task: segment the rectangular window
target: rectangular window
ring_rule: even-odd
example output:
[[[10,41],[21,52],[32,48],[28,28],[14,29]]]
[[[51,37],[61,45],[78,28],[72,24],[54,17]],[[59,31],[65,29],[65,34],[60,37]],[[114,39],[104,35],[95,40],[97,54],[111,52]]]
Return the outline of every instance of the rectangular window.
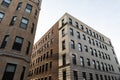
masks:
[[[80,43],[78,43],[78,49],[81,53],[82,51],[82,44]]]
[[[49,70],[48,69],[48,63],[46,63],[45,67],[45,71]]]
[[[72,39],[71,41],[71,45],[70,43],[72,49],[75,49],[75,43]]]
[[[77,32],[77,38],[80,39],[80,32]]]
[[[66,80],[66,70],[63,70],[63,80]]]
[[[31,33],[33,34],[34,30],[34,23],[32,23]]]
[[[93,80],[93,74],[91,73],[89,73],[90,80]],[[102,78],[101,80],[103,80]]]
[[[65,35],[65,29],[62,29],[62,37],[66,36]]]
[[[27,3],[25,11],[29,13],[31,13],[32,9],[32,5],[28,4]]]
[[[90,59],[87,58],[87,65],[90,66]]]
[[[76,64],[76,55],[74,54],[72,54],[72,62],[75,66]]]
[[[1,45],[1,48],[5,48],[8,41],[9,35],[6,35],[4,38],[4,39]]]
[[[1,22],[4,16],[4,13],[0,12],[0,22]]]
[[[83,80],[86,80],[86,72],[82,72]]]
[[[62,20],[62,26],[64,26],[65,25],[64,20],[63,18]]]
[[[79,28],[79,26],[78,22],[75,22],[77,28]]]
[[[23,17],[21,20],[20,27],[24,29],[26,29],[29,21],[28,19]]]
[[[116,57],[115,56],[115,60],[118,65],[119,63]]]
[[[72,27],[71,29],[70,27],[70,35],[72,35],[73,37],[74,33]]]
[[[23,66],[21,75],[20,80],[24,80],[24,76],[26,68],[26,67]]]
[[[72,24],[72,20],[73,19],[69,18],[69,23]]]
[[[7,63],[6,67],[2,80],[13,80],[16,69],[17,64],[16,66],[16,64]]]
[[[12,49],[20,51],[22,47],[23,42],[23,38],[19,37],[16,37],[13,45]]]
[[[85,52],[88,52],[88,47],[89,46],[85,45],[84,44]]]
[[[15,16],[14,15],[9,25],[12,26],[13,26],[15,22],[17,17]]]
[[[27,56],[29,53],[30,48],[31,44],[28,40],[28,45],[26,51]]]
[[[73,76],[74,80],[78,80],[78,76],[77,71],[73,71],[73,74],[74,78]]]
[[[65,39],[63,42],[62,40],[62,50],[66,49],[65,43]]]
[[[49,80],[52,80],[52,76],[49,76]]]
[[[84,58],[80,56],[80,65],[83,66],[84,66]]]
[[[19,2],[17,7],[16,10],[20,10],[22,6],[22,2]]]
[[[96,80],[99,80],[99,77],[97,73],[96,76]],[[106,80],[107,80],[107,79],[106,78]]]
[[[83,40],[86,40],[86,37],[84,33],[83,36]]]
[[[2,5],[8,7],[9,7],[10,4],[12,0],[3,0]]]
[[[62,55],[62,60],[63,66],[66,65],[66,55],[64,55],[66,54]]]
[[[50,62],[50,70],[52,67],[52,62]]]

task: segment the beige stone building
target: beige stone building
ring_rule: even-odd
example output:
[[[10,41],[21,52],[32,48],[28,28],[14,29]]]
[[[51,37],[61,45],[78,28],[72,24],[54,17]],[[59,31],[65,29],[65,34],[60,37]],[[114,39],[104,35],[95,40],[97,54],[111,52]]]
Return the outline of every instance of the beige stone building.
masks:
[[[35,43],[33,51],[31,57],[31,62],[29,72],[29,80],[118,80],[118,79],[120,76],[120,68],[119,63],[115,54],[114,49],[111,43],[111,40],[102,34],[85,24],[67,13],[57,21],[55,25],[40,38],[37,43]]]
[[[41,0],[0,0],[0,80],[26,80],[27,78],[28,69],[30,62],[30,58],[32,50],[33,43],[36,30],[37,23],[40,9],[41,4]]]

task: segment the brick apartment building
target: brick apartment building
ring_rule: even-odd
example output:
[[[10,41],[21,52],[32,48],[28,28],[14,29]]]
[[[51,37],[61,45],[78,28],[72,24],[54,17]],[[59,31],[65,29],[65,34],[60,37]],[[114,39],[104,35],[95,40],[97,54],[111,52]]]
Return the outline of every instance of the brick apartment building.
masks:
[[[33,43],[36,30],[37,23],[40,9],[41,4],[41,0],[0,0],[0,80],[25,80],[27,79],[28,67],[30,63],[30,58],[32,50]]]
[[[114,48],[111,43],[111,40],[102,34],[85,24],[67,13],[57,21],[54,26],[50,28],[34,45],[31,57],[31,62],[29,72],[29,76],[28,74],[29,80],[118,80],[118,79],[120,76],[120,66],[115,53],[114,50]]]

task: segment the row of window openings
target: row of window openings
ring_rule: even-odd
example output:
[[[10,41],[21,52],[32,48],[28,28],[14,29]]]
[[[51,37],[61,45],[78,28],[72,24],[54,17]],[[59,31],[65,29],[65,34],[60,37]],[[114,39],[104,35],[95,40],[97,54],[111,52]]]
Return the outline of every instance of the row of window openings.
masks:
[[[25,29],[27,29],[27,27],[29,20],[26,18],[22,17],[20,25],[20,28]],[[10,24],[10,26],[13,26],[15,22],[17,17],[15,16],[14,16],[11,21]],[[32,23],[31,33],[35,32],[34,31],[34,23]],[[0,11],[0,20],[2,20],[1,16],[2,16]]]
[[[114,69],[112,65],[101,62],[101,65],[99,61],[92,60],[92,63],[95,69],[97,69],[105,71],[105,67],[106,69],[106,71],[110,71],[114,71]],[[75,66],[77,64],[76,55],[72,54],[72,62]],[[83,62],[85,62],[83,57],[80,56],[80,64],[81,66],[85,66],[85,63]],[[91,63],[89,58],[87,58],[86,61],[87,61],[87,65],[90,66],[91,66]],[[64,65],[66,61],[65,60],[64,55],[63,57],[63,65]],[[109,69],[110,70],[108,70],[108,69]]]
[[[95,80],[93,79],[98,80],[117,80],[117,77],[116,76],[104,75],[100,74],[99,76],[99,74],[95,74],[95,75],[92,73],[88,73],[89,77],[89,80]],[[73,71],[73,80],[79,80],[78,73],[78,71]],[[67,74],[66,70],[63,70],[62,73],[63,80],[67,80]],[[82,75],[83,79],[81,80],[88,80],[87,77],[87,73],[86,72],[82,72]],[[95,77],[94,78],[94,76],[95,76]]]
[[[17,66],[16,64],[7,63],[6,67],[2,80],[13,80],[16,70]],[[21,70],[21,72],[22,70],[21,75],[19,80],[24,80],[24,78],[26,67],[23,66]]]
[[[86,29],[87,34],[88,34],[96,38],[102,40],[100,41],[104,41],[104,37],[102,37],[96,33],[94,32],[91,31],[93,30],[88,30],[87,26]],[[72,20],[73,19],[69,18],[69,22],[72,26]],[[63,18],[62,20],[62,26],[64,26],[65,25],[64,20]],[[75,22],[77,28],[79,28],[79,26],[78,22]],[[84,30],[84,26],[82,25],[81,24],[81,29]]]
[[[49,58],[50,57],[52,57],[53,53],[53,49],[51,49],[49,54],[49,52],[47,52],[41,56],[37,58],[37,59],[33,61],[31,67],[33,65],[34,67],[34,65],[39,63]]]
[[[16,36],[13,44],[12,49],[19,51],[21,51],[22,46],[23,42],[24,39],[21,37]],[[9,35],[6,35],[4,38],[0,48],[5,48],[9,39]],[[31,44],[28,40],[27,46],[28,45],[26,49],[26,54],[28,55],[30,48]]]
[[[38,51],[32,50],[35,51],[32,55],[32,58],[36,57],[38,55],[44,51],[52,45],[54,41],[54,39],[51,39],[51,41],[49,41],[45,44],[43,45],[45,46],[43,46],[37,50]]]
[[[90,47],[90,52],[92,56],[95,56],[98,57],[98,55],[99,55],[99,56],[101,59],[107,59],[107,60],[111,60],[109,53],[108,55],[105,53],[98,50],[98,53],[97,53],[97,50],[96,49],[94,49],[92,47]],[[71,49],[75,49],[75,42],[72,39],[70,44]],[[82,44],[81,43],[78,43],[78,49],[81,52],[83,51]],[[62,41],[62,50],[65,50],[66,49],[65,40]],[[88,47],[87,45],[84,45],[85,52],[89,52]],[[98,54],[99,53],[99,54]]]
[[[3,0],[1,4],[2,5],[6,7],[10,7],[9,6],[12,0]],[[27,13],[31,13],[32,9],[32,5],[28,4],[27,3],[25,10]],[[20,10],[22,6],[22,2],[19,2],[17,6],[16,10]]]
[[[52,43],[54,39],[52,38],[52,39],[50,38],[53,37],[53,32],[54,34],[53,29],[49,32],[48,33],[43,39],[38,42],[38,44],[33,47],[33,51],[35,48],[36,50],[39,45],[43,45],[45,41],[46,42],[48,39],[51,39],[51,40]],[[48,43],[50,43],[49,41]]]
[[[47,63],[43,65],[38,67],[31,71],[29,71],[29,76],[41,74],[42,73],[48,71],[48,67],[50,69],[52,69],[52,62],[48,63],[50,64]]]
[[[102,43],[96,40],[92,39],[88,36],[88,43],[94,45],[95,47],[95,45],[101,49],[103,49],[108,50],[106,45],[102,44],[100,44]],[[78,39],[82,38],[81,37],[80,32],[77,31],[76,34]],[[70,35],[74,36],[74,33],[72,28],[70,28]],[[86,40],[86,35],[84,33],[82,36],[83,40]],[[62,31],[62,36],[64,36],[65,35],[64,28]]]

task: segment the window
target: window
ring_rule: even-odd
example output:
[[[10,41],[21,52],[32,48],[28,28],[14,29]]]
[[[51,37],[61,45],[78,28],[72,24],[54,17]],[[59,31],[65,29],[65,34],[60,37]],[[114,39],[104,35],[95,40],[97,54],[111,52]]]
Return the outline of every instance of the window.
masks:
[[[66,55],[64,55],[66,54],[62,55],[62,60],[63,66],[66,65]]]
[[[100,79],[103,80],[103,76],[101,75],[100,74]]]
[[[52,62],[50,62],[50,70],[52,67]]]
[[[27,5],[25,11],[29,13],[31,13],[32,9],[32,5],[28,4]]]
[[[100,70],[100,64],[98,60],[96,63],[98,69]]]
[[[89,36],[88,39],[89,44],[91,44],[91,40]]]
[[[86,37],[84,33],[83,36],[83,40],[86,40]]]
[[[96,57],[98,57],[96,49],[94,49],[93,52]]]
[[[86,80],[86,72],[82,72],[83,80]]]
[[[20,37],[16,37],[13,45],[12,49],[20,51],[22,47],[23,40],[24,39]]]
[[[64,26],[65,22],[64,24],[64,19],[62,19],[62,26]]]
[[[8,7],[9,7],[10,4],[12,0],[3,0],[2,5]]]
[[[93,45],[95,45],[94,39],[91,40]]]
[[[75,22],[77,28],[79,28],[78,22]]]
[[[13,80],[16,69],[16,66],[18,65],[14,64],[7,63],[6,67],[2,80]]]
[[[33,34],[34,30],[34,23],[32,23],[31,33]]]
[[[6,35],[4,38],[4,39],[1,45],[1,48],[5,48],[9,37],[9,35]]]
[[[66,49],[65,42],[65,40],[63,40],[62,43],[62,50]]]
[[[115,56],[115,60],[118,65],[119,63],[116,57]]]
[[[84,66],[84,58],[80,56],[80,65],[83,66]]]
[[[107,76],[105,74],[104,76],[105,80],[107,80]],[[113,80],[114,80],[114,79],[113,78]]]
[[[29,21],[28,19],[23,17],[21,21],[20,26],[21,28],[26,29]]]
[[[10,23],[10,26],[13,26],[15,22],[17,17],[15,16],[14,15]]]
[[[80,34],[81,33],[77,32],[77,38],[80,39]]]
[[[87,53],[88,51],[88,46],[86,45],[84,45],[84,48]]]
[[[23,80],[24,79],[25,69],[27,68],[23,67],[22,70],[22,71],[21,75],[20,80]]]
[[[93,50],[91,46],[90,49],[91,55],[95,55],[93,53]]]
[[[71,48],[74,49],[75,49],[75,43],[72,39],[71,41]]]
[[[96,76],[96,80],[99,80],[99,77],[97,73]],[[107,79],[106,78],[106,80],[107,80]]]
[[[81,30],[84,30],[84,26],[82,24],[81,26]]]
[[[89,72],[90,80],[93,80],[93,75],[94,74],[90,73]],[[103,80],[102,78],[101,80]]]
[[[78,80],[78,76],[77,71],[73,71],[73,74],[74,78],[73,76],[74,80]]]
[[[65,35],[65,29],[62,29],[62,37],[66,36]]]
[[[20,10],[22,5],[22,2],[19,2],[17,7],[16,10]]]
[[[66,80],[66,70],[63,70],[63,80]]]
[[[93,65],[96,70],[96,63],[94,59],[93,61]]]
[[[78,43],[78,50],[81,51],[82,51],[82,47],[81,43]]]
[[[69,18],[69,23],[72,24],[72,20],[73,19]]]
[[[49,80],[52,80],[52,76],[49,76]]]
[[[45,71],[49,70],[48,69],[48,63],[46,63],[45,67]]]
[[[0,12],[0,22],[1,22],[4,16],[4,13]]]
[[[87,58],[87,65],[90,66],[90,59]]]
[[[72,54],[72,62],[75,66],[76,64],[76,55]]]
[[[74,36],[72,35],[74,35],[73,30],[74,29],[70,28],[70,35]]]
[[[30,48],[31,44],[28,40],[28,45],[26,51],[27,56],[29,53]]]

